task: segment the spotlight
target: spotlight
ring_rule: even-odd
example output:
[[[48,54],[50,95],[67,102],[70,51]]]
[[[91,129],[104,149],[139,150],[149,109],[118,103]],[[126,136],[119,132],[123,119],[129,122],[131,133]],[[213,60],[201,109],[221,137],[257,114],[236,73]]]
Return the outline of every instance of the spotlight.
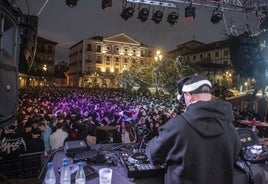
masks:
[[[104,10],[109,8],[112,7],[112,0],[102,0],[102,9],[104,9]]]
[[[145,8],[143,8],[139,11],[138,16],[137,18],[141,20],[141,22],[144,22],[148,19],[150,10],[149,9],[144,7]]]
[[[177,23],[177,21],[179,17],[178,13],[174,11],[170,13],[169,14],[167,18],[167,22],[172,26],[176,23]]]
[[[152,17],[152,21],[153,21],[157,24],[161,22],[163,17],[163,12],[161,10],[157,10],[156,13],[155,11]]]
[[[79,0],[66,0],[66,5],[70,7],[75,7],[77,5],[77,1]]]
[[[119,15],[126,21],[131,17],[134,15],[135,9],[134,10],[135,6],[135,5],[131,3],[130,4],[129,8],[128,6],[127,8],[127,3],[126,1],[123,1],[123,9],[121,14]],[[125,5],[124,3],[125,2]]]
[[[191,4],[185,8],[185,16],[188,20],[192,20],[195,19],[195,7],[192,7],[192,4]]]
[[[223,16],[223,12],[217,8],[214,10],[213,10],[211,18],[211,22],[214,24],[217,24],[222,20]]]

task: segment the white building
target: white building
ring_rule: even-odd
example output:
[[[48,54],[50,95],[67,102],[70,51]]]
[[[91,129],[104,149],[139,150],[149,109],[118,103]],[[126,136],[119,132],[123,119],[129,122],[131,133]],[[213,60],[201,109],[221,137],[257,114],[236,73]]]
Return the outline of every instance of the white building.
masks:
[[[95,37],[84,39],[74,45],[70,47],[70,61],[68,74],[69,78],[68,84],[72,86],[87,87],[101,87],[116,88],[118,87],[118,83],[116,79],[117,74],[121,73],[129,68],[133,63],[138,62],[143,63],[153,61],[156,50],[151,47],[145,45],[131,38],[127,35],[123,33],[109,37],[95,36]]]

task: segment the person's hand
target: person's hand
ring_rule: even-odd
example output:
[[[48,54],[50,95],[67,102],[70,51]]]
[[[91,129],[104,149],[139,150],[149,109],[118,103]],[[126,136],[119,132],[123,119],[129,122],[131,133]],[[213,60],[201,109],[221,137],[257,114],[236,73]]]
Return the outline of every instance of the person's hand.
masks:
[[[44,151],[44,157],[46,157],[46,159],[49,155],[47,151]]]

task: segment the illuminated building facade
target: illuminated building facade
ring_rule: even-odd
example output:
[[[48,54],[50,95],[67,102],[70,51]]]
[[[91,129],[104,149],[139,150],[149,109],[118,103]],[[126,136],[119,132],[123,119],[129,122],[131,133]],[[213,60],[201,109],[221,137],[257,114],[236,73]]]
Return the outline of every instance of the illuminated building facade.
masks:
[[[190,41],[177,46],[177,49],[167,52],[168,57],[174,58],[179,57],[179,60],[183,63],[196,66],[199,72],[204,74],[210,78],[215,85],[216,83],[220,86],[229,88],[234,86],[234,82],[238,80],[236,76],[232,75],[234,74],[231,61],[230,50],[228,40],[218,41],[206,44],[195,40]]]
[[[19,78],[19,87],[30,86],[50,86],[53,82],[52,83],[55,73],[55,48],[57,44],[56,42],[40,37],[38,37],[37,40],[36,52],[35,55],[34,60],[30,68],[27,72],[20,71]]]
[[[97,36],[90,38],[81,40],[81,41],[70,47],[70,52],[69,59],[70,59],[68,75],[69,75],[68,81],[68,85],[72,86],[87,87],[97,87],[118,88],[119,86],[116,76],[129,68],[133,63],[137,62],[144,63],[148,62],[153,61],[154,52],[155,52],[153,48],[145,45],[131,38],[127,35],[123,33],[108,37]]]

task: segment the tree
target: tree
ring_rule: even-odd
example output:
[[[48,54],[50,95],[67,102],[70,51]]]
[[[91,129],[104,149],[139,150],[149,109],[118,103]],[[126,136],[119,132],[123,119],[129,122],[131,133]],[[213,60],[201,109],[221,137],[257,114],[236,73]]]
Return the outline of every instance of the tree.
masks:
[[[196,70],[188,65],[187,64],[183,64],[178,57],[178,58],[175,59],[167,58],[158,63],[158,64],[155,68],[156,71],[158,76],[158,85],[162,87],[168,91],[171,95],[171,98],[173,98],[173,93],[174,95],[177,90],[177,84],[176,84],[179,79],[183,77],[191,74],[196,73]]]
[[[193,68],[186,64],[183,64],[178,58],[174,59],[168,58],[163,58],[163,60],[156,62],[151,61],[145,64],[137,63],[133,64],[129,69],[124,71],[123,73],[118,76],[118,79],[121,84],[125,83],[130,87],[136,86],[140,86],[141,91],[145,92],[150,87],[155,87],[159,90],[159,87],[166,89],[171,95],[171,98],[173,98],[173,94],[176,92],[177,88],[176,82],[181,78],[187,75],[192,74],[197,72]],[[158,91],[155,92],[158,93]]]

